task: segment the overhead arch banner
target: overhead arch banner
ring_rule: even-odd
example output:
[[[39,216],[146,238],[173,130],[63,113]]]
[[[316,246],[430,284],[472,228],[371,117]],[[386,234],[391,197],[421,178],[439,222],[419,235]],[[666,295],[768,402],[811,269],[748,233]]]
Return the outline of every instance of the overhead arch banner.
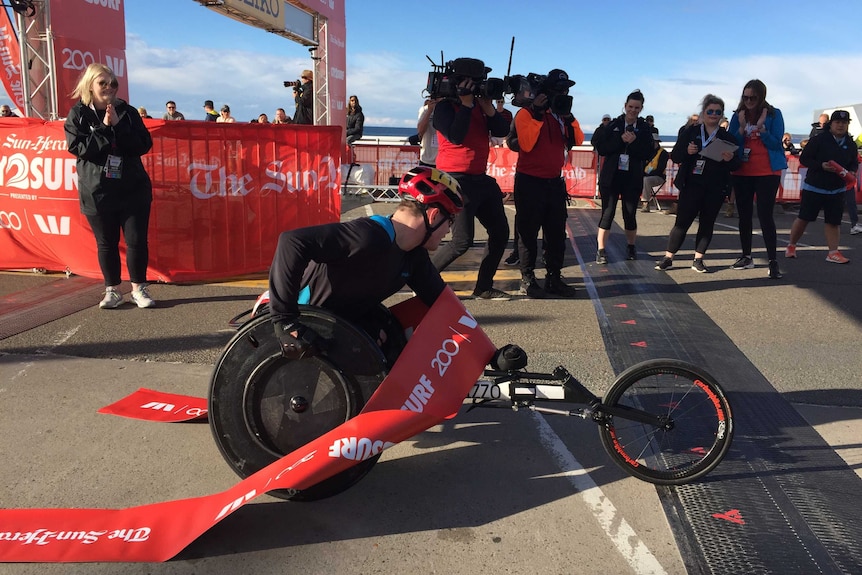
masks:
[[[167,282],[220,279],[268,270],[279,235],[284,230],[340,220],[340,146],[342,133],[339,127],[243,124],[218,124],[194,121],[180,122],[146,121],[155,145],[142,161],[154,184],[149,233],[149,280]],[[94,236],[79,208],[76,158],[67,151],[63,123],[23,118],[0,119],[0,269],[39,269],[70,272],[84,277],[101,278]],[[122,278],[127,279],[125,249],[121,239]]]

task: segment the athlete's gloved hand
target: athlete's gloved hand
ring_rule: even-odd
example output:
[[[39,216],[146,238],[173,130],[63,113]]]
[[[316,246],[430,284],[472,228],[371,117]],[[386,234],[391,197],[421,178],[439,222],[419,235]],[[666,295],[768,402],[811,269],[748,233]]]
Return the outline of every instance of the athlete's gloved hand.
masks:
[[[281,344],[282,355],[288,359],[300,359],[313,356],[318,355],[326,342],[314,330],[297,321],[286,321],[284,322],[277,322],[273,324],[276,336]]]

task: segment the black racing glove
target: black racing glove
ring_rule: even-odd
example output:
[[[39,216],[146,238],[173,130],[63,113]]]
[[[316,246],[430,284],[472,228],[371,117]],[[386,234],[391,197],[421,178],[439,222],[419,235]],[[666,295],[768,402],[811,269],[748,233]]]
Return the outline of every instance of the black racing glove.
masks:
[[[314,330],[303,324],[298,321],[286,321],[273,323],[275,333],[281,345],[282,355],[286,358],[291,360],[314,356],[319,354],[324,346],[325,342]]]

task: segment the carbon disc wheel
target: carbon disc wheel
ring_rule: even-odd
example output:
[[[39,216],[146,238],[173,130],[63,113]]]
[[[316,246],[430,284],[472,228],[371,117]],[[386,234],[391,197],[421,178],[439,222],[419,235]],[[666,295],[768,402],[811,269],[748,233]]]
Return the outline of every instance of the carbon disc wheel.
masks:
[[[237,474],[245,478],[345,422],[359,413],[367,400],[386,375],[387,365],[380,350],[364,332],[326,311],[315,308],[303,308],[300,320],[328,341],[328,349],[324,355],[292,361],[283,357],[267,314],[256,317],[244,325],[226,346],[217,363],[211,380],[209,398],[209,417],[212,433],[224,458]],[[362,462],[303,491],[277,490],[270,492],[274,496],[299,501],[310,501],[334,495],[349,487],[368,473],[380,456]]]

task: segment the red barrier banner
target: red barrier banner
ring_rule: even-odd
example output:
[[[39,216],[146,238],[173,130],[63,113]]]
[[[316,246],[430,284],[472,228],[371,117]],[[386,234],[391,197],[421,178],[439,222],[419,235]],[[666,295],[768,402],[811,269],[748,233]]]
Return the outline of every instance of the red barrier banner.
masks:
[[[186,422],[206,418],[208,411],[207,399],[203,398],[162,392],[141,388],[124,398],[114,403],[99,409],[98,412],[130,418],[158,422]]]
[[[494,352],[494,346],[451,290],[446,288],[408,343],[392,370],[358,416],[263,469],[224,492],[207,496],[116,510],[84,509],[0,509],[0,562],[164,561],[171,558],[219,521],[262,493],[276,489],[301,489],[306,488],[429,428],[457,410]]]
[[[7,94],[13,101],[18,111],[24,111],[25,101],[21,77],[20,54],[20,44],[9,11],[3,7],[0,16],[0,61],[2,61],[2,71],[0,75]]]
[[[337,127],[182,122],[146,121],[155,145],[142,160],[152,180],[154,197],[149,228],[149,279],[168,282],[219,279],[268,270],[280,231],[340,220],[340,142],[343,132]],[[0,120],[0,269],[40,268],[71,272],[86,277],[101,278],[94,237],[84,216],[79,213],[76,159],[68,153],[62,123],[17,118]],[[123,279],[128,279],[125,264],[125,247],[121,241]]]

